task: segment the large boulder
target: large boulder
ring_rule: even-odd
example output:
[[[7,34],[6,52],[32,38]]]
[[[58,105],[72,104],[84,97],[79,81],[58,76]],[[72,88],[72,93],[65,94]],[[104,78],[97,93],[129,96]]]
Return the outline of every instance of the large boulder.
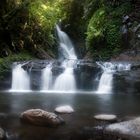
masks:
[[[20,117],[21,121],[24,122],[29,123],[34,125],[45,126],[49,126],[54,127],[60,125],[64,123],[64,120],[60,117],[57,115],[53,113],[48,112],[40,109],[31,109],[29,110],[28,110],[22,113]]]
[[[3,129],[1,127],[0,130],[0,140],[3,140],[5,137],[5,133]]]
[[[105,134],[108,134],[120,137],[125,139],[132,140],[140,140],[140,117],[137,118],[132,120],[122,122],[109,125],[105,128]]]

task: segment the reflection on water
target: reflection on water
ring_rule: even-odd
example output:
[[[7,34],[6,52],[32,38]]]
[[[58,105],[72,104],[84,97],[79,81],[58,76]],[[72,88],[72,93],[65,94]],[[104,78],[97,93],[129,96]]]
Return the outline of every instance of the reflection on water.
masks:
[[[15,139],[20,140],[54,140],[65,139],[65,140],[69,139],[70,135],[74,132],[79,130],[86,126],[94,126],[94,121],[93,116],[98,113],[112,113],[117,115],[121,117],[128,116],[136,116],[140,115],[140,108],[137,106],[140,106],[140,96],[138,95],[119,95],[108,94],[104,95],[90,94],[52,94],[36,93],[24,94],[18,93],[14,94],[8,93],[1,93],[0,96],[0,125],[7,131],[9,135],[15,135],[12,137],[18,137]],[[56,107],[61,105],[69,105],[73,107],[75,111],[74,113],[70,114],[60,115],[65,119],[66,123],[66,124],[57,128],[35,127],[36,126],[25,125],[21,124],[19,120],[19,114],[24,111],[28,109],[34,108],[38,108],[53,112]],[[5,114],[3,118],[1,113]]]

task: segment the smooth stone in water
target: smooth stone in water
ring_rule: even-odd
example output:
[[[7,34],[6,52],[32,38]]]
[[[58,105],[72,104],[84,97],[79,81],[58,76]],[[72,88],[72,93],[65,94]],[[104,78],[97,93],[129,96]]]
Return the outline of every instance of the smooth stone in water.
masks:
[[[98,120],[105,121],[116,121],[117,120],[117,116],[112,114],[98,114],[100,115],[95,115],[94,118]]]
[[[26,122],[34,125],[45,126],[52,126],[52,127],[60,125],[64,123],[64,120],[60,117],[57,115],[53,113],[49,112],[39,109],[31,109],[29,110],[28,110],[22,113],[20,117],[20,118],[22,122]]]
[[[74,109],[70,106],[68,105],[64,105],[66,106],[60,106],[55,109],[55,112],[60,113],[70,113],[74,112]]]
[[[0,140],[3,140],[5,137],[5,133],[3,129],[1,127],[0,130]]]
[[[129,140],[140,140],[140,117],[136,118],[137,119],[122,122],[109,125],[105,128],[105,133],[108,134],[109,134],[121,137],[121,138],[125,138]]]

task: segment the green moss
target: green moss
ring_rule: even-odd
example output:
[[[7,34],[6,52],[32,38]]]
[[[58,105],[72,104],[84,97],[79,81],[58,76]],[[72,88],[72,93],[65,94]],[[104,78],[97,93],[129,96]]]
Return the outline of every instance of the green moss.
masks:
[[[86,40],[87,44],[87,49],[91,49],[95,48],[97,49],[99,43],[103,41],[104,39],[104,25],[106,18],[105,19],[106,15],[105,8],[101,8],[97,10],[93,15],[90,21],[89,22],[88,28],[87,31],[87,36]]]

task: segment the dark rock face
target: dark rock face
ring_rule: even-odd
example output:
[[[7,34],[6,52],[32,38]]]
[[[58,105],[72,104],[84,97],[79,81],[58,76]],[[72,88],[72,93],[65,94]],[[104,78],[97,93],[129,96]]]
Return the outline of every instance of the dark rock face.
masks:
[[[31,70],[36,71],[40,71],[40,70],[45,68],[47,64],[48,66],[49,62],[49,61],[44,60],[46,61],[40,60],[35,60],[37,61],[33,60],[35,61],[30,61],[26,63],[22,66],[23,69],[27,71]]]
[[[42,126],[46,126],[55,127],[64,123],[64,120],[60,117],[57,115],[53,113],[48,112],[40,109],[32,109],[28,110],[22,113],[20,117],[21,121],[24,122],[29,123],[35,125]]]
[[[1,127],[0,130],[0,140],[3,140],[5,137],[5,133],[3,129]]]
[[[140,68],[139,68],[140,66],[138,62],[134,62],[136,63],[132,63],[131,68],[131,70],[130,71],[120,72],[116,72],[113,77],[113,88],[116,93],[120,93],[120,92],[125,94],[126,93],[131,93],[129,94],[138,93],[140,92],[140,86],[139,88],[140,80]]]
[[[77,64],[77,66],[74,71],[76,78],[78,85],[77,83],[78,88],[83,89],[83,88],[87,90],[89,89],[90,91],[93,87],[93,83],[95,88],[95,90],[94,88],[95,91],[97,83],[96,79],[97,75],[101,73],[102,71],[100,67],[96,64],[97,63],[89,60],[85,61],[87,60],[81,60],[83,61],[79,61]]]
[[[58,66],[54,66],[53,68],[52,66],[52,71],[53,75],[57,76],[63,72],[64,71],[64,67]]]

